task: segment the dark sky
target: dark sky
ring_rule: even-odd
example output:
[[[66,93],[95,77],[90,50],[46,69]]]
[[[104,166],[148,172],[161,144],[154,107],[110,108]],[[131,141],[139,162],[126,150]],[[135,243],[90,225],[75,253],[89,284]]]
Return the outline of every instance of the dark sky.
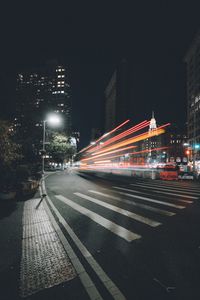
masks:
[[[10,3],[1,6],[0,27],[1,48],[0,65],[0,100],[2,104],[0,117],[12,114],[12,104],[14,100],[15,76],[22,69],[36,67],[43,64],[49,59],[56,58],[61,59],[69,66],[71,77],[74,127],[81,129],[83,146],[89,139],[91,127],[102,127],[102,111],[103,91],[115,67],[120,60],[125,57],[133,70],[133,88],[134,92],[132,101],[134,108],[132,112],[132,122],[135,123],[150,117],[152,109],[154,110],[159,123],[168,122],[175,122],[182,126],[186,120],[185,67],[183,61],[185,53],[200,25],[200,1],[155,0],[137,1],[66,1],[51,1],[39,1],[44,4],[31,1],[18,2],[14,5]]]

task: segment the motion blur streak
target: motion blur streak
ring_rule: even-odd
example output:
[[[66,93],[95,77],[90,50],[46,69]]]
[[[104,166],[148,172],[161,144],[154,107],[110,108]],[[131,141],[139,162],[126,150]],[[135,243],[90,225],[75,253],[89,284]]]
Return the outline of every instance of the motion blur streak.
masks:
[[[101,148],[103,148],[107,145],[113,143],[113,142],[121,139],[127,136],[144,128],[148,126],[149,126],[149,121],[145,121],[147,120],[144,121],[137,125],[132,127],[129,129],[121,133],[116,136],[111,138],[108,140],[102,143]],[[91,153],[99,149],[99,145],[97,145],[97,146],[93,148],[88,151],[87,152]]]

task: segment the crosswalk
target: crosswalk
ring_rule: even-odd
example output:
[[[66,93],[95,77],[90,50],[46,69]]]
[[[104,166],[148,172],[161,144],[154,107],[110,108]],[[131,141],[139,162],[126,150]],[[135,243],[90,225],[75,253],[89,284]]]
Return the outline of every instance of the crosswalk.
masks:
[[[117,186],[117,185],[106,187],[98,187],[98,189],[86,189],[82,191],[75,191],[71,197],[66,197],[63,195],[55,195],[56,199],[57,199],[69,207],[77,213],[87,218],[89,222],[93,222],[104,229],[127,242],[131,242],[143,238],[143,235],[140,231],[140,225],[148,229],[146,230],[152,230],[157,227],[162,226],[167,221],[169,217],[174,217],[189,206],[200,199],[200,194],[198,185],[190,185],[185,183],[175,182],[167,183],[159,181],[155,182],[145,181],[135,181],[134,183],[121,185]],[[127,218],[127,222],[121,222],[122,218]]]

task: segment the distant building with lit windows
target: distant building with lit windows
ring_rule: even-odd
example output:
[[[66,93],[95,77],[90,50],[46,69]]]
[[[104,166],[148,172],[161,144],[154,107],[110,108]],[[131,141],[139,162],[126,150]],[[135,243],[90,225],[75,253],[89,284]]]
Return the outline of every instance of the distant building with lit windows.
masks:
[[[65,131],[70,134],[71,130],[71,90],[69,82],[68,74],[65,67],[61,65],[51,64],[46,67],[35,72],[23,72],[17,75],[17,86],[16,90],[17,94],[16,105],[16,124],[19,125],[26,119],[30,124],[34,122],[36,127],[38,123],[45,119],[45,115],[49,112],[54,112],[62,114],[65,122]]]
[[[172,124],[167,128],[166,132],[163,136],[163,145],[167,147],[166,151],[165,149],[166,155],[166,160],[167,162],[171,162],[179,164],[184,164],[188,162],[188,156],[186,152],[187,150],[187,146],[186,148],[185,144],[188,144],[188,138],[186,134],[184,132],[186,131],[183,129],[181,129],[174,124]]]
[[[195,37],[193,41],[186,54],[185,58],[187,77],[187,122],[188,140],[191,146],[195,146],[196,144],[200,144],[200,30]]]
[[[21,72],[17,75],[16,98],[16,112],[14,121],[15,127],[18,131],[21,138],[25,139],[29,138],[34,145],[39,144],[42,136],[42,121],[46,119],[47,114],[52,112],[59,113],[63,120],[63,124],[62,131],[69,135],[71,134],[71,89],[69,81],[69,71],[62,65],[57,64],[56,61],[52,61],[43,68],[36,69],[38,70]]]
[[[162,145],[161,135],[156,135],[152,136],[151,133],[157,131],[157,124],[156,120],[154,116],[154,112],[152,112],[152,117],[150,121],[149,128],[148,133],[149,131],[149,137],[140,143],[141,145],[141,151],[143,151],[143,155],[145,162],[150,163],[152,163],[160,160],[159,157],[161,154],[159,149]]]

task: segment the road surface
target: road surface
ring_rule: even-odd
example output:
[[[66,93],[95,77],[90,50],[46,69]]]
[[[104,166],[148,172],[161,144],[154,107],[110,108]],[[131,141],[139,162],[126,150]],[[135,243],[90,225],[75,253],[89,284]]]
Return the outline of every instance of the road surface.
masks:
[[[187,181],[170,182],[135,179],[125,182],[113,179],[108,180],[91,176],[87,174],[78,174],[72,170],[54,173],[46,177],[45,186],[48,197],[47,202],[65,237],[70,244],[74,252],[89,278],[103,299],[200,299],[199,275],[200,271],[200,203],[199,184]],[[88,294],[88,299],[95,297]]]

